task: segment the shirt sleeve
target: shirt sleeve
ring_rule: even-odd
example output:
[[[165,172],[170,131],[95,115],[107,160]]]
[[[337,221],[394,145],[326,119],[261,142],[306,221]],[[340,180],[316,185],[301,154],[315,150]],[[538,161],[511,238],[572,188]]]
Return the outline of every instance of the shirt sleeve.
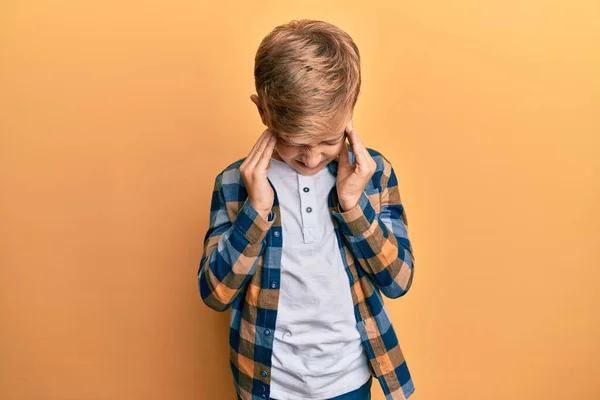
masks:
[[[216,179],[212,195],[209,227],[204,240],[204,247],[198,271],[198,285],[201,296],[206,305],[217,311],[223,311],[230,307],[234,299],[244,288],[256,270],[259,258],[262,254],[266,246],[264,238],[275,220],[275,214],[272,210],[266,219],[259,214],[248,199],[245,200],[233,222],[229,218],[219,175]]]
[[[381,208],[378,214],[364,191],[361,196],[357,205],[350,210],[341,210],[338,204],[333,212],[334,217],[339,221],[342,232],[359,264],[385,296],[392,298],[396,298],[406,294],[412,284],[414,272],[414,258],[412,246],[408,236],[407,227],[408,223],[405,209],[401,201],[398,183],[395,172],[390,162],[382,156],[384,166],[380,185],[381,189],[379,195]]]

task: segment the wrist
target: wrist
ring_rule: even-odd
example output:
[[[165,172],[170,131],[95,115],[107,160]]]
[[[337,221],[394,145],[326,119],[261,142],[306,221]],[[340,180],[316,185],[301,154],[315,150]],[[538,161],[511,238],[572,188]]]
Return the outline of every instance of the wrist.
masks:
[[[248,200],[256,212],[262,216],[265,217],[272,211],[272,205],[270,206],[266,206],[263,201],[263,204],[257,204],[259,203],[252,200],[253,199],[248,198]]]
[[[358,205],[358,201],[346,201],[340,200],[339,203],[340,207],[340,211],[344,212],[350,210],[354,208]]]
[[[267,219],[272,210],[270,209],[264,209],[260,210],[257,210],[257,213],[262,217],[265,219]]]

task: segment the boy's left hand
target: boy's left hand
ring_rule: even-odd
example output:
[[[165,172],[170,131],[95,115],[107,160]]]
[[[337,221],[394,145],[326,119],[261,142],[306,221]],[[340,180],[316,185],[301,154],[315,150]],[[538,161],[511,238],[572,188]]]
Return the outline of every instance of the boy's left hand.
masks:
[[[337,177],[336,181],[338,198],[342,211],[348,211],[356,206],[368,182],[376,171],[376,163],[360,140],[351,120],[347,124],[345,131],[355,157],[355,161],[354,165],[350,164],[348,151],[345,140],[340,153]]]

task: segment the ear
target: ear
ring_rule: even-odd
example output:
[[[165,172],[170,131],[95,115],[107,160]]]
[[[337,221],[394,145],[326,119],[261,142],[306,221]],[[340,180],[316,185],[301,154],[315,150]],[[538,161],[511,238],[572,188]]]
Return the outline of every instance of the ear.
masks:
[[[265,114],[263,108],[261,107],[259,99],[257,95],[256,94],[252,94],[250,97],[250,98],[256,105],[260,115],[262,122],[266,127],[267,125],[265,119]]]

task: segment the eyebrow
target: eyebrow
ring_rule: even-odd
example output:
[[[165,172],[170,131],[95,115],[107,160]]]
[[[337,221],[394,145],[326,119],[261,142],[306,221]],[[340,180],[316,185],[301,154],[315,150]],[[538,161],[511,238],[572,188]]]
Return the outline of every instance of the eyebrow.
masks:
[[[341,135],[335,138],[320,141],[323,143],[333,143],[337,142],[345,136],[345,132],[344,131]],[[279,140],[283,141],[286,144],[291,146],[302,147],[306,145],[304,144],[300,144],[292,143],[283,139],[279,138]]]

